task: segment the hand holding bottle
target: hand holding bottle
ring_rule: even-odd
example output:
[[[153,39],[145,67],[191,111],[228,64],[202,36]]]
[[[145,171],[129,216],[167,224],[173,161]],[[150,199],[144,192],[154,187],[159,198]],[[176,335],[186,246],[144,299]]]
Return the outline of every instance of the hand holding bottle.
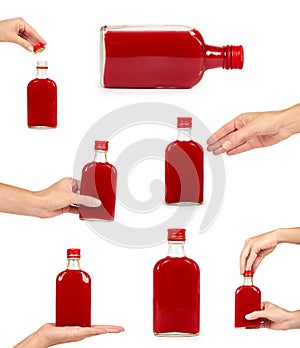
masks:
[[[223,126],[206,141],[208,145],[207,150],[212,152],[216,155],[221,154],[226,152],[229,155],[237,154],[256,148],[271,146],[281,141],[286,139],[292,135],[300,132],[300,104],[299,104],[287,109],[278,111],[258,112],[243,113]]]
[[[16,187],[4,184],[0,184],[0,212],[22,215],[33,216],[43,218],[55,217],[64,213],[78,213],[78,204],[90,207],[97,207],[101,205],[101,201],[92,197],[80,195],[80,182],[71,178],[64,178],[48,188],[40,191],[31,191]]]
[[[46,44],[46,42],[24,19],[19,17],[19,18],[8,19],[0,21],[0,42],[13,42],[21,46],[30,52],[33,52],[33,46],[39,43]]]
[[[76,327],[78,326],[57,327],[53,324],[45,324],[34,333],[29,336],[13,348],[47,348],[58,344],[81,341],[86,338],[102,334],[111,333],[119,333],[125,330],[121,326],[108,325],[95,325],[91,327]]]
[[[245,270],[249,270],[253,269],[255,271],[260,264],[264,257],[271,253],[275,249],[277,245],[281,243],[285,243],[300,244],[300,228],[281,228],[263,234],[252,237],[246,240],[240,256],[240,273],[243,274]]]
[[[289,311],[269,302],[262,302],[262,310],[253,312],[244,317],[248,320],[255,320],[262,317],[261,327],[277,330],[300,329],[300,310],[296,311]]]

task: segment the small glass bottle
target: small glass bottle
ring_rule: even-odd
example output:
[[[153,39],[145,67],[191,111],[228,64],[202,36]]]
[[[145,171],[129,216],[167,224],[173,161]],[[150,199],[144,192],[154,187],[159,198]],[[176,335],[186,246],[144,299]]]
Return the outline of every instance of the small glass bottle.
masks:
[[[107,161],[108,141],[100,141],[96,140],[94,148],[95,152],[94,161],[85,165],[82,171],[81,185],[80,194],[91,196],[100,200],[102,204],[99,207],[91,208],[81,205],[79,208],[79,218],[85,220],[114,220],[116,196],[117,172],[116,168]]]
[[[186,257],[184,248],[185,236],[185,229],[168,229],[168,235],[169,251],[167,257],[157,262],[154,268],[153,275],[153,331],[156,336],[193,336],[198,334],[200,330],[200,272],[199,267],[196,262]]]
[[[165,201],[167,204],[190,205],[203,203],[204,179],[204,155],[202,146],[193,140],[191,135],[192,121],[192,117],[178,117],[177,120],[178,136],[177,140],[168,145],[165,151]]]
[[[206,70],[220,67],[226,69],[242,69],[244,58],[243,47],[228,45],[221,47],[206,45],[200,32],[192,27],[186,26],[156,25],[158,26],[103,26],[100,31],[101,54],[100,63],[101,82],[102,86],[110,88],[191,88],[199,82]]]
[[[58,274],[56,281],[56,326],[78,326],[87,327],[91,326],[91,279],[88,273],[80,269],[80,249],[67,249],[67,258],[68,262],[66,270]]]
[[[36,78],[29,82],[27,89],[27,122],[29,128],[43,128],[41,129],[50,128],[57,128],[57,85],[53,80],[49,79],[47,74],[48,68],[47,61],[37,61],[37,74]]]
[[[249,270],[244,272],[244,284],[236,289],[235,296],[235,328],[260,328],[260,319],[250,320],[245,319],[245,315],[246,315],[252,312],[261,310],[261,292],[259,288],[253,285],[253,280],[254,270]]]

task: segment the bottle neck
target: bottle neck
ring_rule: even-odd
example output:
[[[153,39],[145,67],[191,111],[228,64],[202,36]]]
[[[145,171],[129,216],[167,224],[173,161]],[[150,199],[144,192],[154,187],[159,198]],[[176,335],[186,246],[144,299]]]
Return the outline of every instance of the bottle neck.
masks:
[[[95,150],[94,161],[94,162],[101,163],[106,163],[107,161],[107,151],[99,150]]]
[[[223,68],[229,69],[231,67],[230,56],[229,54],[228,56],[228,51],[225,46],[221,47],[206,45],[205,58],[205,70],[216,68],[220,67]]]
[[[67,269],[70,270],[80,270],[80,259],[78,258],[71,258],[69,259],[68,260]]]
[[[38,66],[37,71],[37,75],[35,76],[39,79],[44,79],[48,78],[48,69],[46,68],[39,68]]]
[[[178,128],[178,135],[177,140],[182,141],[190,141],[192,138],[191,132],[191,128]]]
[[[253,277],[244,277],[244,281],[243,285],[246,286],[253,286]]]
[[[168,243],[169,245],[168,256],[171,257],[185,257],[184,242],[182,241],[169,241]]]

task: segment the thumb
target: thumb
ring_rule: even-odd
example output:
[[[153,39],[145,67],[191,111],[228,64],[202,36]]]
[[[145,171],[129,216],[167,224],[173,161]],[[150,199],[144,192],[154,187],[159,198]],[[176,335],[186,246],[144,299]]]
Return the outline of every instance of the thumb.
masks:
[[[222,145],[223,149],[227,150],[228,151],[244,143],[255,134],[254,129],[253,131],[252,127],[246,125],[238,130],[228,135]]]
[[[246,315],[245,314],[245,319],[250,320],[254,320],[260,318],[267,318],[266,314],[266,310],[262,310],[260,311],[255,311]]]
[[[76,193],[74,194],[75,198],[75,203],[79,205],[83,205],[89,207],[97,207],[101,206],[102,202],[98,199],[93,197],[77,194]]]
[[[33,46],[26,40],[17,35],[13,38],[13,40],[12,41],[19,45],[30,52],[33,52]]]

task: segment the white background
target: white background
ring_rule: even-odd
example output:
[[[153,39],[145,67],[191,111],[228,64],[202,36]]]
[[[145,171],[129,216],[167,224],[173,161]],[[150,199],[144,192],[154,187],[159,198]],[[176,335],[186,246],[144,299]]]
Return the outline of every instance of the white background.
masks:
[[[44,36],[48,43],[49,75],[58,83],[59,99],[59,127],[54,131],[34,131],[26,128],[26,85],[35,75],[35,56],[12,44],[0,43],[0,140],[1,162],[0,181],[33,190],[45,188],[65,176],[72,176],[75,154],[79,143],[86,132],[100,117],[117,108],[134,103],[151,101],[175,104],[198,116],[212,132],[242,112],[270,110],[286,108],[299,102],[300,52],[299,34],[300,30],[298,6],[297,1],[267,1],[255,0],[243,2],[237,0],[183,1],[156,0],[148,1],[47,1],[20,0],[3,2],[0,10],[1,19],[22,16]],[[44,323],[54,321],[55,276],[66,267],[65,252],[67,247],[80,247],[82,251],[82,268],[90,273],[93,281],[93,323],[123,325],[127,331],[119,335],[100,336],[69,345],[69,347],[117,346],[144,347],[215,347],[221,344],[233,347],[274,346],[298,346],[299,331],[276,332],[268,330],[237,330],[233,329],[234,291],[243,281],[239,273],[239,255],[245,238],[280,227],[293,227],[299,225],[299,135],[268,149],[255,150],[235,157],[224,156],[226,171],[226,193],[222,210],[213,226],[203,235],[197,234],[197,221],[193,219],[187,227],[190,232],[186,245],[187,254],[199,263],[201,270],[201,334],[196,338],[173,339],[155,338],[152,333],[152,268],[156,261],[166,255],[167,243],[149,249],[132,249],[119,247],[102,240],[74,215],[66,215],[50,220],[0,214],[1,275],[0,320],[0,347],[11,347]],[[219,69],[206,72],[201,82],[191,90],[105,90],[99,87],[99,29],[101,25],[136,24],[184,24],[196,27],[202,34],[206,42],[213,45],[244,44],[245,62],[243,71],[230,71]],[[281,245],[261,264],[254,281],[261,289],[263,298],[291,310],[300,308],[300,287],[299,278],[300,246]]]

